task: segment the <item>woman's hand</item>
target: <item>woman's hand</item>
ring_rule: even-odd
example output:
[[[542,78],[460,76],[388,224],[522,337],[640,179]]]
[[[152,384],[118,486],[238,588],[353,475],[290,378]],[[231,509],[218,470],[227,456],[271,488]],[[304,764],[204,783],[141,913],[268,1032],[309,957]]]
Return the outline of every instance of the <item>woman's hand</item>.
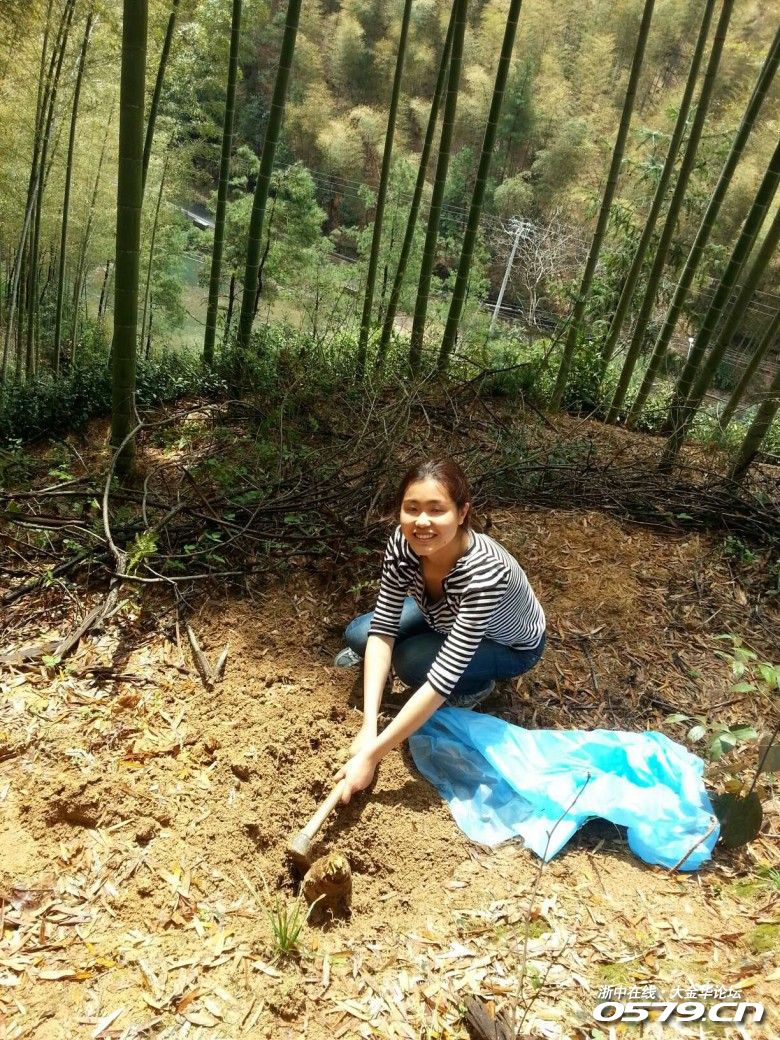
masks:
[[[354,739],[349,750],[349,757],[351,758],[357,755],[368,747],[368,745],[375,741],[377,737],[377,730],[376,726],[368,725],[364,723],[360,730]]]
[[[347,804],[350,800],[352,795],[368,787],[373,780],[377,762],[364,750],[353,756],[338,772],[335,777],[336,781],[345,780],[341,798],[342,803]]]

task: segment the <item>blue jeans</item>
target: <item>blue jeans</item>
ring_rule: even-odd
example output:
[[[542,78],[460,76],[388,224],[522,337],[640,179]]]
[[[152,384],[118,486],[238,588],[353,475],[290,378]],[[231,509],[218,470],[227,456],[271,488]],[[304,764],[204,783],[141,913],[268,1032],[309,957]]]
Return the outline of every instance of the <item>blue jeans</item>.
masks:
[[[404,685],[416,690],[426,681],[428,673],[446,637],[431,628],[412,597],[406,597],[392,654],[392,666]],[[469,664],[452,690],[452,694],[467,695],[483,690],[491,681],[507,679],[523,674],[535,666],[541,657],[545,646],[545,636],[533,650],[518,650],[484,637]],[[358,655],[364,657],[373,611],[353,619],[345,630],[346,644]]]

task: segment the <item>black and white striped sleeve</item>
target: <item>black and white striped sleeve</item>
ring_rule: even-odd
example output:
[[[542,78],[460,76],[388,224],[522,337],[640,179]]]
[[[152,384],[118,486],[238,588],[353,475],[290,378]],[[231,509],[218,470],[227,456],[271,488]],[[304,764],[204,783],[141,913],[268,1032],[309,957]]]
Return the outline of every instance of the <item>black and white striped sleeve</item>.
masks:
[[[381,573],[380,586],[377,602],[369,628],[369,635],[385,635],[393,637],[397,636],[404,600],[408,590],[410,579],[407,571],[399,559],[398,532],[396,531],[388,540]]]
[[[490,619],[499,605],[508,587],[509,576],[506,572],[497,580],[482,584],[474,583],[464,592],[454,624],[433,663],[427,677],[429,682],[436,692],[447,698],[470,662],[480,642],[486,634]]]

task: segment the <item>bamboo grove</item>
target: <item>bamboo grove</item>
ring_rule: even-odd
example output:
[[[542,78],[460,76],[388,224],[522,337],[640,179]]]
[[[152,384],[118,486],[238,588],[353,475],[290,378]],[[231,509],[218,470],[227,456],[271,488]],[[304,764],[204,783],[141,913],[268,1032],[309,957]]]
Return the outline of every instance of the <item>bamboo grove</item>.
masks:
[[[0,328],[4,387],[54,377],[76,364],[94,324],[112,318],[107,338],[111,377],[112,443],[131,467],[138,364],[154,352],[177,276],[165,267],[182,232],[170,214],[196,196],[213,205],[203,260],[204,313],[197,350],[207,370],[229,351],[237,387],[245,390],[242,359],[255,349],[264,301],[270,312],[275,284],[302,298],[299,267],[282,255],[292,238],[314,273],[315,340],[323,298],[344,241],[360,277],[348,298],[354,379],[374,378],[392,359],[410,376],[444,374],[464,355],[478,354],[486,368],[504,363],[490,348],[500,336],[479,317],[500,282],[522,300],[521,286],[546,285],[548,408],[571,407],[572,374],[586,356],[595,375],[593,411],[607,422],[641,428],[661,408],[662,468],[672,467],[735,342],[747,347],[718,419],[727,429],[751,397],[759,403],[733,458],[732,474],[741,479],[759,453],[779,407],[776,373],[757,391],[761,366],[778,357],[777,239],[780,168],[777,116],[780,27],[762,7],[741,13],[733,0],[644,0],[619,5],[620,38],[607,37],[612,5],[552,5],[546,0],[456,0],[431,4],[314,4],[284,0],[270,11],[252,0],[123,0],[40,0],[5,12],[7,46],[0,59],[1,142],[15,158],[2,173]],[[9,121],[20,82],[30,95],[17,143]],[[554,253],[555,228],[575,226],[578,249]],[[606,54],[612,63],[608,98],[599,62]],[[765,318],[755,329],[748,318],[758,299]],[[297,205],[308,222],[305,234],[292,224]],[[533,283],[533,248],[543,271]],[[368,44],[370,19],[383,27]],[[678,348],[683,331],[690,336],[685,357]],[[556,106],[571,112],[556,123]],[[672,40],[674,19],[685,23]]]

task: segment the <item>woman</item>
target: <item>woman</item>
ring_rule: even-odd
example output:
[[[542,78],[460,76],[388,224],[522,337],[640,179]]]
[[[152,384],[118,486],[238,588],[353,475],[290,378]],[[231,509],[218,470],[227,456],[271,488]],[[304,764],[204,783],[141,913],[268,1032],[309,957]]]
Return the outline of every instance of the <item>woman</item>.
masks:
[[[530,670],[542,656],[545,640],[545,615],[517,561],[493,539],[472,529],[466,476],[454,461],[445,459],[416,465],[405,475],[399,490],[400,523],[387,543],[376,610],[353,620],[345,631],[347,645],[334,662],[343,667],[364,661],[364,721],[350,750],[351,758],[335,777],[345,780],[342,802],[369,785],[382,758],[421,726],[443,704],[471,708],[491,693],[497,679],[508,679]],[[401,680],[414,691],[394,720],[378,735],[378,713],[391,662]]]

